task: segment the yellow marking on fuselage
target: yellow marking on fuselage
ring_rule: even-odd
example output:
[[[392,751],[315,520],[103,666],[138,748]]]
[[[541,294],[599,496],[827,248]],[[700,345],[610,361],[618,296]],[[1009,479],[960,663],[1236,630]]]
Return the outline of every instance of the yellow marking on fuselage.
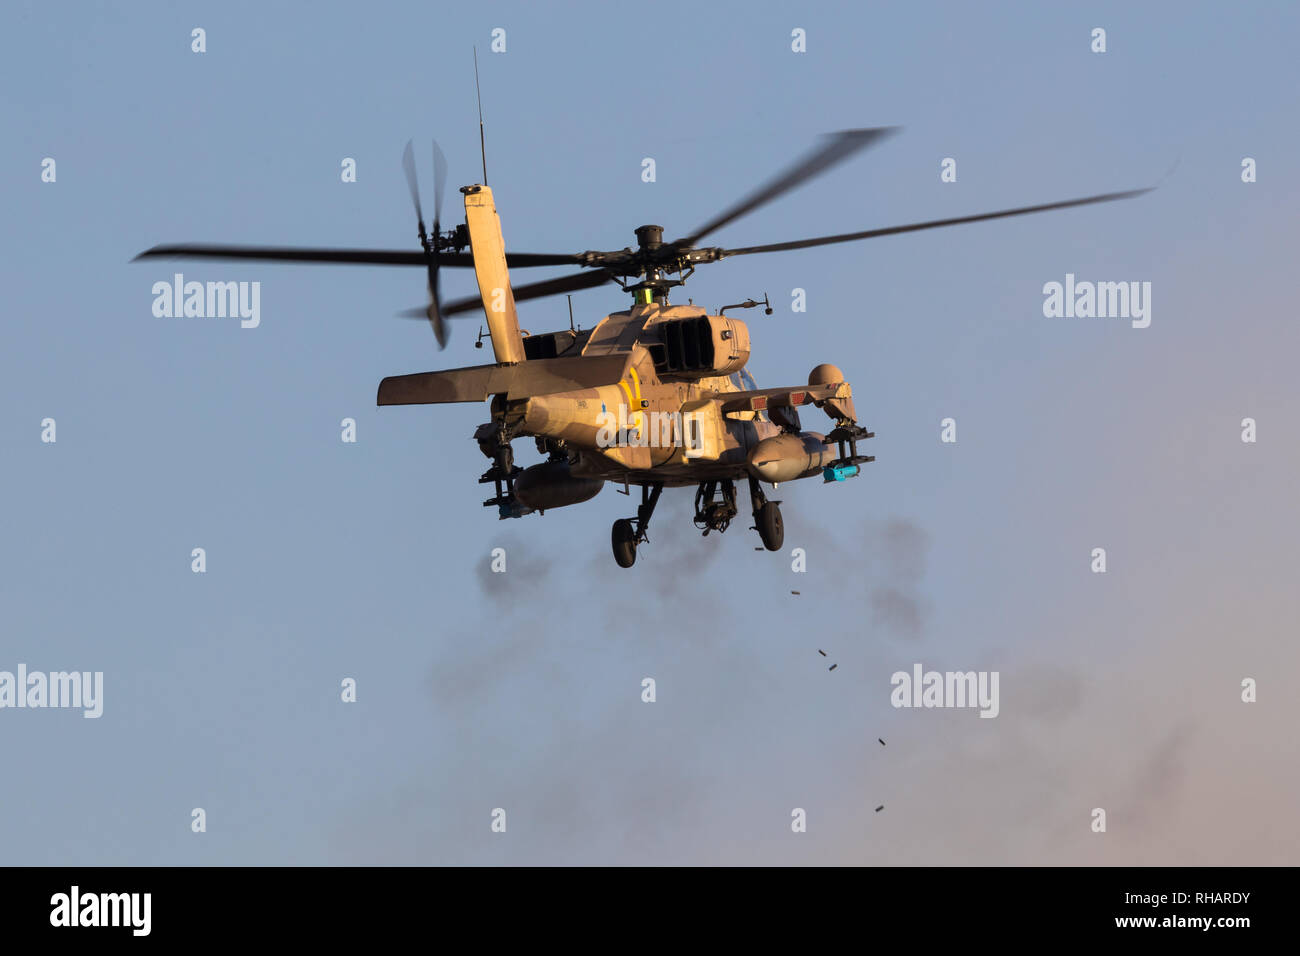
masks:
[[[630,413],[628,417],[629,424],[634,423],[639,437],[644,425],[644,413],[640,410],[641,398],[641,383],[634,367],[629,369],[635,388],[635,399],[633,396],[633,392],[626,381],[620,380],[619,385],[626,396]]]
[[[641,411],[642,399],[641,382],[634,366],[629,369],[634,385],[637,412],[638,428],[638,435],[644,426],[644,412]]]

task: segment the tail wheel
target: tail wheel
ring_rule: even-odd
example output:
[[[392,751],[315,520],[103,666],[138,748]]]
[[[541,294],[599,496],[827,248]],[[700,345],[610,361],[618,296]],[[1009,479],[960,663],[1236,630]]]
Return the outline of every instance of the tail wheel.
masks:
[[[783,521],[778,503],[769,501],[763,504],[756,517],[756,526],[763,544],[768,551],[777,551],[782,547],[784,539]]]
[[[635,563],[636,553],[636,533],[632,519],[619,519],[613,524],[611,538],[612,548],[616,562],[620,567],[629,568]]]

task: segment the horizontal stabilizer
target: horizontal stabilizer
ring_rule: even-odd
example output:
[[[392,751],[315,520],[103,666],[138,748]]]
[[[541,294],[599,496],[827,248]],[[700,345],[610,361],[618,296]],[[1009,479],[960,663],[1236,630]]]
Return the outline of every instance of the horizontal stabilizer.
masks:
[[[616,384],[622,379],[631,357],[629,353],[609,356],[537,359],[510,365],[487,365],[387,377],[380,382],[377,405],[433,404],[465,402],[482,402],[492,395],[505,393],[510,400]]]
[[[513,366],[484,365],[464,368],[385,377],[380,383],[377,399],[377,405],[432,404],[466,402],[482,402],[491,394],[508,389]]]

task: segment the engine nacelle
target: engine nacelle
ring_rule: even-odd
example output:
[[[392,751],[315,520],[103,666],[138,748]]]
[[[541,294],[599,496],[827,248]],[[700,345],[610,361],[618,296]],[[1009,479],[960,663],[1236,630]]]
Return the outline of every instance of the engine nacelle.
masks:
[[[760,480],[772,483],[790,481],[818,473],[828,464],[836,458],[837,448],[825,444],[822,434],[805,432],[796,434],[784,434],[763,439],[750,452],[747,459],[749,470]]]
[[[743,321],[726,315],[714,316],[704,315],[664,319],[652,327],[659,340],[646,343],[659,376],[685,378],[700,378],[732,374],[744,368],[750,355],[750,341],[747,327]]]
[[[568,461],[549,461],[526,468],[514,482],[515,497],[526,506],[538,511],[543,511],[584,502],[594,497],[603,487],[605,481],[598,479],[573,477]]]

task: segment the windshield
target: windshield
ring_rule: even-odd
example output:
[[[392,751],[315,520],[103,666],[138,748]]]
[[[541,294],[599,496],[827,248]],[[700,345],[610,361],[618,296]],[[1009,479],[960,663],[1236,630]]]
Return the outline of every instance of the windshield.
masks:
[[[757,391],[758,387],[753,377],[746,368],[732,375],[728,377],[734,386],[741,391]],[[766,410],[754,412],[756,418],[761,421],[766,422],[770,421]]]

